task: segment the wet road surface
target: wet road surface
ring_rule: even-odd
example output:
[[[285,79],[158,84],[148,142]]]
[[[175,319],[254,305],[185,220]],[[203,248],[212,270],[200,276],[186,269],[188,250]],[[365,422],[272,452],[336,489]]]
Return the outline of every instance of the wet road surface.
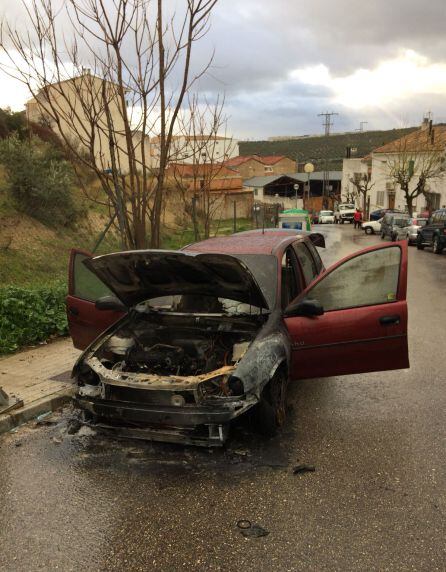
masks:
[[[410,248],[409,269],[410,370],[340,377],[297,382],[290,388],[290,420],[280,436],[268,442],[259,441],[246,423],[236,428],[226,450],[211,450],[113,439],[82,429],[78,435],[67,435],[66,428],[71,411],[67,408],[46,425],[30,424],[0,439],[0,570],[9,572],[46,570],[79,571],[237,570],[282,571],[368,570],[446,571],[445,387],[446,257]],[[367,237],[351,227],[326,227],[329,248],[324,258],[329,261],[381,240],[376,236]],[[269,531],[266,537],[245,539],[235,524],[245,518]],[[293,466],[304,462],[315,466],[316,471],[294,475]]]

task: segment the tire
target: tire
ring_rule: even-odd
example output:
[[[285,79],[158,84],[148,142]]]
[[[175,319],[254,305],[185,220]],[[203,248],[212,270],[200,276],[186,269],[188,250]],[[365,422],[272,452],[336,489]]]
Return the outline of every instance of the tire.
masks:
[[[286,417],[286,395],[288,383],[288,376],[285,369],[280,369],[269,382],[262,392],[261,398],[254,411],[254,420],[257,432],[266,438],[270,438],[276,436],[280,428],[284,425]]]
[[[437,236],[435,236],[433,242],[433,253],[437,254],[441,254],[443,249],[440,245],[439,240]]]
[[[420,236],[418,236],[416,244],[418,250],[424,250],[425,246],[423,244]]]
[[[369,227],[365,227],[365,234],[370,235],[374,234],[374,232],[373,228]]]

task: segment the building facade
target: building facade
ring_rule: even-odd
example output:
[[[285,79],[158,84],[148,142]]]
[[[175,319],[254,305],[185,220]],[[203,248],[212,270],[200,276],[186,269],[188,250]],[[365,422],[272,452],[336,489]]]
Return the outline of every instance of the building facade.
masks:
[[[419,213],[428,210],[435,210],[446,206],[446,182],[445,169],[441,166],[446,156],[446,125],[434,125],[430,122],[425,121],[420,129],[402,138],[375,149],[371,155],[371,181],[373,185],[370,192],[370,198],[371,210],[382,208],[396,209],[407,212],[408,208],[405,194],[390,173],[396,166],[413,171],[409,186],[409,192],[414,190],[422,174],[432,165],[430,170],[435,175],[427,178],[425,188],[426,192],[415,198],[412,205],[414,213]]]

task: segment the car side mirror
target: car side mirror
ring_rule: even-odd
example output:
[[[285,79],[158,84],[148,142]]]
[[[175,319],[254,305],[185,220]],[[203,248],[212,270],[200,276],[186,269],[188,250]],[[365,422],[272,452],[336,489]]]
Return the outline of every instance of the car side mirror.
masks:
[[[117,298],[113,296],[107,295],[109,296],[104,296],[96,300],[95,304],[95,308],[99,310],[109,310],[123,312],[127,312],[128,308]]]
[[[285,316],[300,316],[309,317],[323,315],[324,311],[323,307],[318,300],[304,299],[300,301],[295,304],[291,304],[286,308],[285,312]]]

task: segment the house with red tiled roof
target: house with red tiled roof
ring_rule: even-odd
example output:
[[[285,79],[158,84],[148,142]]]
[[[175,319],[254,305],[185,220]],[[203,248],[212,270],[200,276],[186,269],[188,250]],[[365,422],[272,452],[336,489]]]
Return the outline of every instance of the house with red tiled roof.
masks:
[[[230,158],[224,162],[224,165],[237,170],[243,179],[248,179],[257,176],[279,175],[295,171],[295,162],[287,157],[282,155],[263,156],[257,155],[251,155],[247,156],[238,156]]]

